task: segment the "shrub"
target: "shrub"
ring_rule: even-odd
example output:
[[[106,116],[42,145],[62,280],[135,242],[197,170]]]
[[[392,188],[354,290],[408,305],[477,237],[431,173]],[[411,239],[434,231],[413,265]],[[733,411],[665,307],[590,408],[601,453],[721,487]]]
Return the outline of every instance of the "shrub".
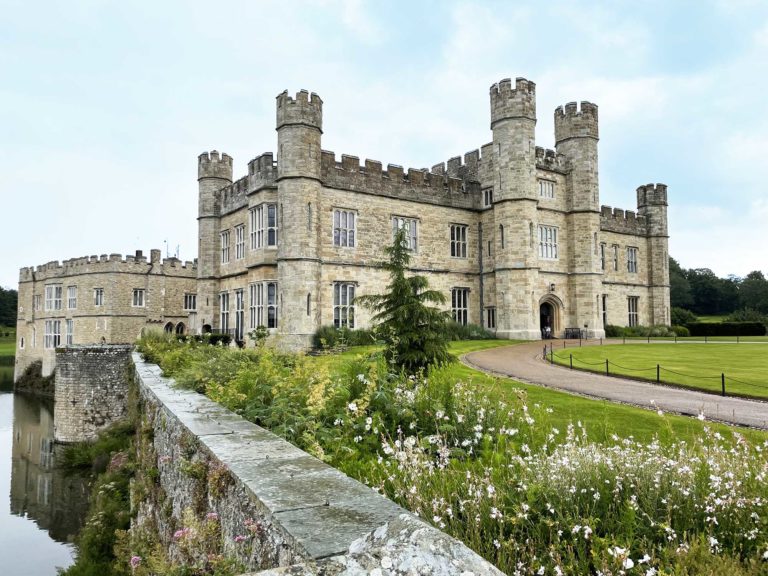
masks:
[[[730,314],[726,319],[727,322],[759,322],[764,324],[768,324],[768,317],[757,310],[745,308],[744,309],[738,310]]]
[[[674,325],[671,327],[676,336],[681,337],[686,337],[690,336],[690,332],[688,328],[684,326]]]
[[[328,325],[318,328],[313,337],[313,346],[318,349],[327,348],[335,348],[342,345],[351,346],[357,346],[368,345],[376,343],[375,336],[371,330],[361,329],[338,328]]]
[[[447,338],[452,341],[469,340],[495,339],[495,335],[487,331],[481,326],[473,324],[468,324],[464,325],[454,321],[446,322],[445,330]]]
[[[621,326],[609,325],[605,327],[606,337],[615,338],[619,338],[624,337],[629,338],[636,337],[670,337],[675,336],[675,332],[669,327],[661,325],[649,326],[651,327],[643,326],[623,327]]]
[[[733,322],[711,323],[702,323],[698,322],[689,324],[688,327],[692,336],[762,336],[766,334],[766,326],[760,322]]]
[[[689,323],[698,321],[698,317],[692,312],[686,309],[678,307],[672,307],[671,312],[671,322],[673,326],[684,326]]]

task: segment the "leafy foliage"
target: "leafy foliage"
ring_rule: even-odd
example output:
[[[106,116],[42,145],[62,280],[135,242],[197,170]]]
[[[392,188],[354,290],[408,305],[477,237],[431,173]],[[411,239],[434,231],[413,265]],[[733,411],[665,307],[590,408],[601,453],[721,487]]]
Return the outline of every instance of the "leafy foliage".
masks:
[[[671,312],[671,322],[673,326],[684,326],[692,322],[697,322],[698,320],[697,316],[693,313],[683,308],[676,307],[672,307]]]
[[[379,340],[385,343],[384,355],[389,363],[410,373],[415,373],[431,365],[447,362],[452,358],[447,350],[446,325],[448,313],[432,305],[445,303],[444,294],[429,289],[427,277],[417,275],[405,276],[410,260],[405,231],[401,229],[396,234],[392,245],[386,248],[390,260],[383,266],[390,272],[390,280],[385,293],[357,297],[356,302],[374,311],[375,331]]]
[[[18,291],[11,289],[5,289],[0,286],[0,326],[15,326],[17,321],[18,295]]]

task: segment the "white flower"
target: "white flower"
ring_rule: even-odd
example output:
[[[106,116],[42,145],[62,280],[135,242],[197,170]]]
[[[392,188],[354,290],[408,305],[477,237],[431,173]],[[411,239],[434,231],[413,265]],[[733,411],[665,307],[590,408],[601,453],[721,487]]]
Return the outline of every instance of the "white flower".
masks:
[[[352,402],[348,404],[348,410],[352,412],[357,412],[358,408],[356,403],[354,402]]]
[[[629,557],[625,558],[622,565],[626,570],[633,568],[635,564],[634,563]]]

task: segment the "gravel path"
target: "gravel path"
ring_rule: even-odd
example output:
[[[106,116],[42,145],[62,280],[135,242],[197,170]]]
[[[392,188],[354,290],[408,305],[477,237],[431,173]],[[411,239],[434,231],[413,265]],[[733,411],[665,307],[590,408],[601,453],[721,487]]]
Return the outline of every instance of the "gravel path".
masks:
[[[461,357],[465,364],[484,371],[511,377],[522,382],[558,389],[577,394],[646,408],[695,416],[703,414],[707,419],[768,430],[768,402],[721,396],[649,383],[579,371],[546,363],[541,359],[544,345],[541,341],[526,343],[474,352]]]

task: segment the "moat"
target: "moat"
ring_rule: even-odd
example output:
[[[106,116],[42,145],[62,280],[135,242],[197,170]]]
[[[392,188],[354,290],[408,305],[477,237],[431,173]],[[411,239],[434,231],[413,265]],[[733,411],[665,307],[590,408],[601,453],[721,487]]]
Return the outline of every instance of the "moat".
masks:
[[[3,559],[1,573],[15,576],[32,576],[55,575],[57,567],[67,567],[73,563],[74,547],[72,542],[83,521],[88,505],[86,484],[81,478],[65,474],[55,463],[62,447],[54,445],[53,401],[26,395],[12,393],[13,368],[0,366],[0,555]]]

